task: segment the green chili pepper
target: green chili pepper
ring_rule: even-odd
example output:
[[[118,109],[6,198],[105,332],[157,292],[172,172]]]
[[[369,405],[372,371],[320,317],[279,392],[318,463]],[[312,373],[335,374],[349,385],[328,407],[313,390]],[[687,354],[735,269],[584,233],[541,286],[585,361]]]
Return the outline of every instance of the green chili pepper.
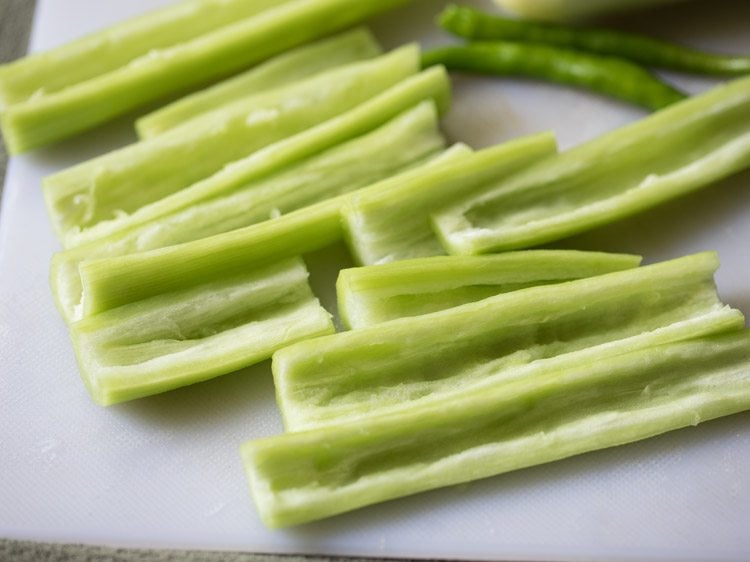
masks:
[[[517,43],[501,41],[471,43],[466,45],[441,47],[424,53],[422,57],[422,67],[441,64],[450,70],[469,71],[487,74],[531,77],[584,88],[654,110],[660,109],[684,98],[685,94],[662,81],[645,69],[626,60],[540,44]]]
[[[670,42],[637,34],[607,29],[591,28],[582,28],[557,24],[540,23],[511,19],[483,12],[467,6],[450,5],[439,16],[440,25],[455,35],[474,41],[503,40],[534,42],[570,48],[605,55],[622,57],[647,66],[706,74],[734,76],[750,73],[750,56],[731,56],[704,52]]]

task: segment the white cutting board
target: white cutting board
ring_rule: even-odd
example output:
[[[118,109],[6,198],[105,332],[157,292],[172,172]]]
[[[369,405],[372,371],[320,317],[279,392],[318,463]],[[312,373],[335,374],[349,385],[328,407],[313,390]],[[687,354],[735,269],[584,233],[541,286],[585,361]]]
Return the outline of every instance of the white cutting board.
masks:
[[[39,186],[41,176],[132,140],[128,119],[60,146],[11,160],[0,215],[0,537],[132,546],[226,549],[267,552],[532,560],[750,560],[750,414],[741,414],[642,442],[477,482],[391,502],[292,530],[270,532],[262,526],[250,501],[237,449],[241,441],[280,432],[268,364],[172,393],[105,409],[91,404],[80,382],[65,328],[55,312],[47,283],[49,259],[58,246],[48,225]],[[717,277],[724,299],[750,314],[750,172],[620,224],[566,242],[577,248],[640,252],[651,262],[705,249],[717,249],[724,264]],[[457,78],[455,105],[445,123],[450,137],[479,146],[552,127],[565,147],[646,114],[640,110],[569,89],[522,81]],[[678,7],[644,19],[651,31],[707,47],[750,52],[750,3],[709,0],[691,7]],[[160,4],[165,0],[39,0],[31,49],[40,50]],[[448,38],[433,30],[432,17],[445,2],[424,0],[377,21],[375,29],[389,47],[415,38],[431,44]],[[340,248],[318,254],[312,261],[315,285],[324,287],[324,302],[331,303],[330,283],[345,252]],[[693,92],[707,88],[712,80],[680,81]]]

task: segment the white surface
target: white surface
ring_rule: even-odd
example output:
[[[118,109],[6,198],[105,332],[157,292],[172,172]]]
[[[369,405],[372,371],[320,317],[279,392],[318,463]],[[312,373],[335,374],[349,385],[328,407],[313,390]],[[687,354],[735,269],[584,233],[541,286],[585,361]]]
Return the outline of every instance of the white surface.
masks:
[[[274,552],[513,559],[750,560],[750,415],[746,413],[638,443],[461,486],[391,502],[288,531],[270,532],[262,527],[248,495],[237,447],[244,440],[281,431],[267,364],[186,389],[106,409],[92,405],[80,383],[64,325],[55,312],[47,283],[49,258],[57,248],[44,209],[38,181],[45,174],[133,139],[126,120],[64,145],[11,160],[0,219],[0,537],[137,546],[174,546]],[[704,249],[717,248],[724,264],[717,278],[725,300],[749,313],[750,172],[638,217],[564,243],[575,248],[641,252],[650,262]],[[643,115],[642,111],[571,90],[519,81],[463,78],[456,80],[455,106],[445,123],[450,136],[478,146],[553,127],[565,147]],[[750,2],[708,2],[648,19],[650,29],[700,45],[750,52]],[[32,48],[47,47],[164,1],[40,0]],[[432,43],[446,39],[432,30],[431,16],[444,2],[424,0],[377,22],[376,31],[390,46],[416,37]],[[329,284],[344,252],[340,249],[318,254],[313,270],[317,286]],[[696,91],[711,85],[710,79],[681,83]]]

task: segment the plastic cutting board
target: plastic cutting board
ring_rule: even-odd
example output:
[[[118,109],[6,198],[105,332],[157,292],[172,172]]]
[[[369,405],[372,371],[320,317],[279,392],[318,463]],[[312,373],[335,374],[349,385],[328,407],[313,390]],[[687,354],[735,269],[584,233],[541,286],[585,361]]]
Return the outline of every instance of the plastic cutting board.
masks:
[[[54,308],[47,281],[50,256],[58,249],[45,214],[39,183],[44,175],[133,140],[130,119],[123,120],[64,144],[10,160],[0,219],[0,537],[136,546],[242,550],[260,552],[531,560],[750,560],[750,414],[741,414],[639,443],[387,503],[291,530],[271,532],[262,527],[248,494],[238,452],[241,441],[281,431],[268,364],[161,396],[103,409],[91,403],[80,382],[65,328]],[[562,246],[641,253],[651,262],[705,249],[718,249],[723,265],[717,277],[724,300],[750,314],[750,172],[627,221],[566,241]],[[473,79],[456,76],[454,106],[444,124],[449,137],[478,147],[540,130],[555,129],[564,148],[645,115],[644,111],[572,89],[518,80]],[[750,2],[708,0],[626,20],[630,27],[707,47],[750,53]],[[39,0],[31,49],[41,50],[160,4],[165,0]],[[425,46],[450,40],[431,23],[444,1],[423,0],[374,22],[376,33],[388,47],[418,38]],[[332,280],[346,257],[342,248],[331,248],[310,258],[314,281],[325,303],[332,303]],[[679,84],[693,92],[704,90],[716,81],[679,78]]]

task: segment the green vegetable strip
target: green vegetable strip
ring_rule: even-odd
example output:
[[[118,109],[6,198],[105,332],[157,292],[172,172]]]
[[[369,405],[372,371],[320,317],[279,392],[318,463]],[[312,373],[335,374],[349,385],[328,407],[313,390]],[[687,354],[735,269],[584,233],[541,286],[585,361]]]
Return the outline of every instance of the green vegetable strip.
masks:
[[[416,177],[410,182],[385,181],[379,189],[356,194],[342,211],[349,246],[356,260],[362,264],[375,264],[411,258],[439,255],[445,253],[430,225],[429,215],[492,181],[508,176],[542,158],[553,154],[556,149],[555,138],[550,132],[525,137],[486,149],[427,174]]]
[[[443,146],[444,141],[437,127],[437,117],[433,102],[429,100],[402,114],[373,131],[297,162],[292,162],[283,169],[247,182],[242,187],[228,193],[220,193],[162,217],[58,254],[54,259],[52,281],[61,308],[68,322],[76,317],[75,305],[81,301],[81,287],[78,278],[78,265],[81,260],[117,256],[184,243],[261,222],[279,214],[285,214],[295,210],[364,186],[418,164]]]
[[[225,374],[269,358],[275,350],[302,339],[332,333],[334,329],[330,316],[319,304],[310,289],[304,264],[300,259],[293,259],[231,277],[210,281],[190,289],[134,303],[79,321],[71,326],[71,333],[82,376],[94,400],[103,406],[161,392]]]
[[[64,253],[58,255],[62,259],[53,260],[53,277],[58,301],[72,306],[74,316],[91,315],[136,301],[182,289],[214,279],[234,275],[291,256],[295,256],[323,248],[341,239],[343,235],[340,218],[340,209],[352,194],[345,194],[258,224],[176,246],[119,257],[86,261],[77,264]],[[451,148],[421,167],[399,174],[402,181],[409,181],[412,177],[427,172],[434,166],[441,166],[447,160],[464,156],[464,151]],[[76,306],[72,297],[77,282],[82,284],[81,304]],[[361,189],[368,190],[378,188],[376,184]],[[77,265],[77,271],[70,270]]]
[[[418,162],[444,147],[444,140],[438,128],[436,107],[430,99],[404,112],[375,130],[322,151],[298,162],[292,162],[275,172],[241,182],[207,197],[205,188],[209,183],[216,187],[222,183],[222,172],[175,195],[172,201],[162,201],[161,208],[173,202],[175,210],[143,224],[132,226],[124,218],[122,228],[111,228],[116,232],[127,233],[128,237],[135,240],[134,249],[143,250],[187,241],[250,225],[342,193],[350,191],[382,179]],[[238,177],[240,168],[252,174],[251,164],[258,161],[257,154],[233,164],[229,173],[235,181]],[[273,153],[278,152],[278,146],[272,144],[266,152]],[[190,205],[177,206],[186,199],[195,199]],[[110,226],[118,227],[116,219]]]
[[[341,144],[228,192],[203,200],[174,213],[160,217],[157,221],[126,231],[134,249],[140,250],[167,246],[202,238],[251,225],[360,188],[391,176],[408,167],[416,165],[444,147],[445,142],[438,128],[437,113],[434,103],[430,100],[404,112],[376,130]]]
[[[688,338],[704,324],[735,327],[744,325],[740,313],[725,309],[717,296],[712,275],[718,264],[715,254],[705,253],[655,265],[558,284],[523,289],[435,313],[388,322],[313,341],[301,342],[275,354],[273,364],[278,403],[288,430],[297,430],[336,420],[356,418],[433,399],[489,380],[506,380],[518,368],[534,361],[664,329],[669,342],[671,331],[685,332],[684,323],[699,326],[687,330]]]
[[[354,408],[335,410],[314,413],[308,418],[298,415],[297,422],[288,425],[288,429],[298,431],[332,424],[349,423],[358,423],[361,419],[375,415],[387,415],[460,395],[465,392],[472,393],[478,389],[505,384],[512,384],[518,380],[536,376],[540,369],[551,370],[598,360],[604,352],[611,356],[628,353],[636,349],[641,349],[699,337],[742,329],[744,320],[739,311],[726,307],[637,334],[596,344],[578,349],[528,361],[502,365],[483,378],[465,386],[456,385],[453,389],[439,392],[399,403],[388,404],[373,410],[358,411]],[[490,370],[494,367],[489,365]]]
[[[477,72],[490,75],[531,77],[579,87],[610,96],[653,110],[660,109],[685,98],[685,94],[662,81],[645,69],[627,60],[539,44],[503,41],[469,43],[465,45],[441,47],[424,53],[421,64],[425,67],[440,63],[450,70]]]
[[[344,325],[350,328],[360,328],[399,318],[417,316],[438,311],[524,288],[582,278],[637,267],[641,260],[640,256],[561,250],[534,250],[487,256],[427,257],[374,266],[345,269],[339,273],[337,284],[338,310]]]
[[[221,106],[238,100],[250,94],[270,90],[336,67],[382,54],[382,50],[370,32],[364,28],[358,28],[352,31],[280,54],[266,62],[243,73],[200,91],[194,93],[165,106],[137,120],[136,129],[141,139],[153,137]]]
[[[228,163],[267,145],[313,126],[342,113],[384,91],[418,71],[418,48],[412,44],[375,59],[344,66],[273,91],[245,98],[153,139],[136,143],[50,176],[44,180],[45,199],[56,230],[67,248],[77,243],[77,234],[101,222],[121,218],[215,173]]]
[[[403,4],[409,0],[294,0],[188,41],[162,50],[155,50],[115,70],[66,88],[56,93],[11,105],[2,116],[3,131],[10,153],[17,153],[66,138],[152,101],[215,81],[302,43],[348,27],[374,15]]]
[[[433,68],[408,79],[343,114],[306,131],[260,150],[232,166],[227,167],[217,174],[174,195],[141,209],[126,219],[116,221],[119,232],[53,256],[51,282],[58,307],[68,322],[80,316],[81,286],[77,265],[84,259],[97,258],[150,249],[148,236],[140,236],[135,246],[129,238],[134,227],[153,225],[162,217],[253,183],[284,168],[336,145],[364,134],[381,125],[412,106],[424,100],[433,100],[442,112],[449,106],[450,86],[443,68]],[[336,240],[340,230],[337,203],[319,216],[315,216],[307,226],[313,230],[307,233],[316,237],[318,220],[325,224],[330,216],[334,224],[329,230]],[[325,245],[323,235],[320,242]]]
[[[623,58],[648,66],[699,73],[723,75],[738,75],[750,73],[750,57],[723,55],[703,52],[670,42],[632,33],[606,29],[586,28],[522,21],[483,12],[468,6],[449,5],[441,14],[439,20],[442,27],[458,36],[475,41],[509,40],[541,43]]]
[[[750,76],[718,87],[536,165],[508,180],[489,186],[482,191],[433,215],[435,228],[447,250],[455,254],[472,254],[526,247],[554,240],[621,219],[722,179],[750,165]]]
[[[448,485],[470,481],[603,448],[628,443],[750,408],[750,332],[743,330],[728,334],[674,343],[613,356],[603,353],[598,358],[557,369],[545,369],[542,361],[535,375],[507,384],[481,388],[426,405],[383,416],[373,416],[352,424],[342,423],[307,432],[291,433],[245,443],[241,449],[252,493],[263,521],[270,527],[281,527],[319,519],[374,503]]]
[[[139,16],[47,51],[31,55],[0,67],[0,106],[10,105],[57,92],[67,87],[119,68],[132,60],[155,50],[166,48],[231,24],[238,20],[255,15],[291,0],[184,0],[167,7]]]
[[[443,68],[434,68],[406,79],[376,96],[333,118],[251,154],[224,167],[217,173],[171,195],[142,207],[131,214],[100,223],[71,238],[76,245],[99,239],[119,231],[142,225],[166,215],[203,201],[240,188],[256,179],[275,172],[292,163],[313,155],[321,151],[366,133],[393,118],[400,113],[424,100],[431,99],[435,102],[440,113],[446,111],[450,101],[450,84]]]

